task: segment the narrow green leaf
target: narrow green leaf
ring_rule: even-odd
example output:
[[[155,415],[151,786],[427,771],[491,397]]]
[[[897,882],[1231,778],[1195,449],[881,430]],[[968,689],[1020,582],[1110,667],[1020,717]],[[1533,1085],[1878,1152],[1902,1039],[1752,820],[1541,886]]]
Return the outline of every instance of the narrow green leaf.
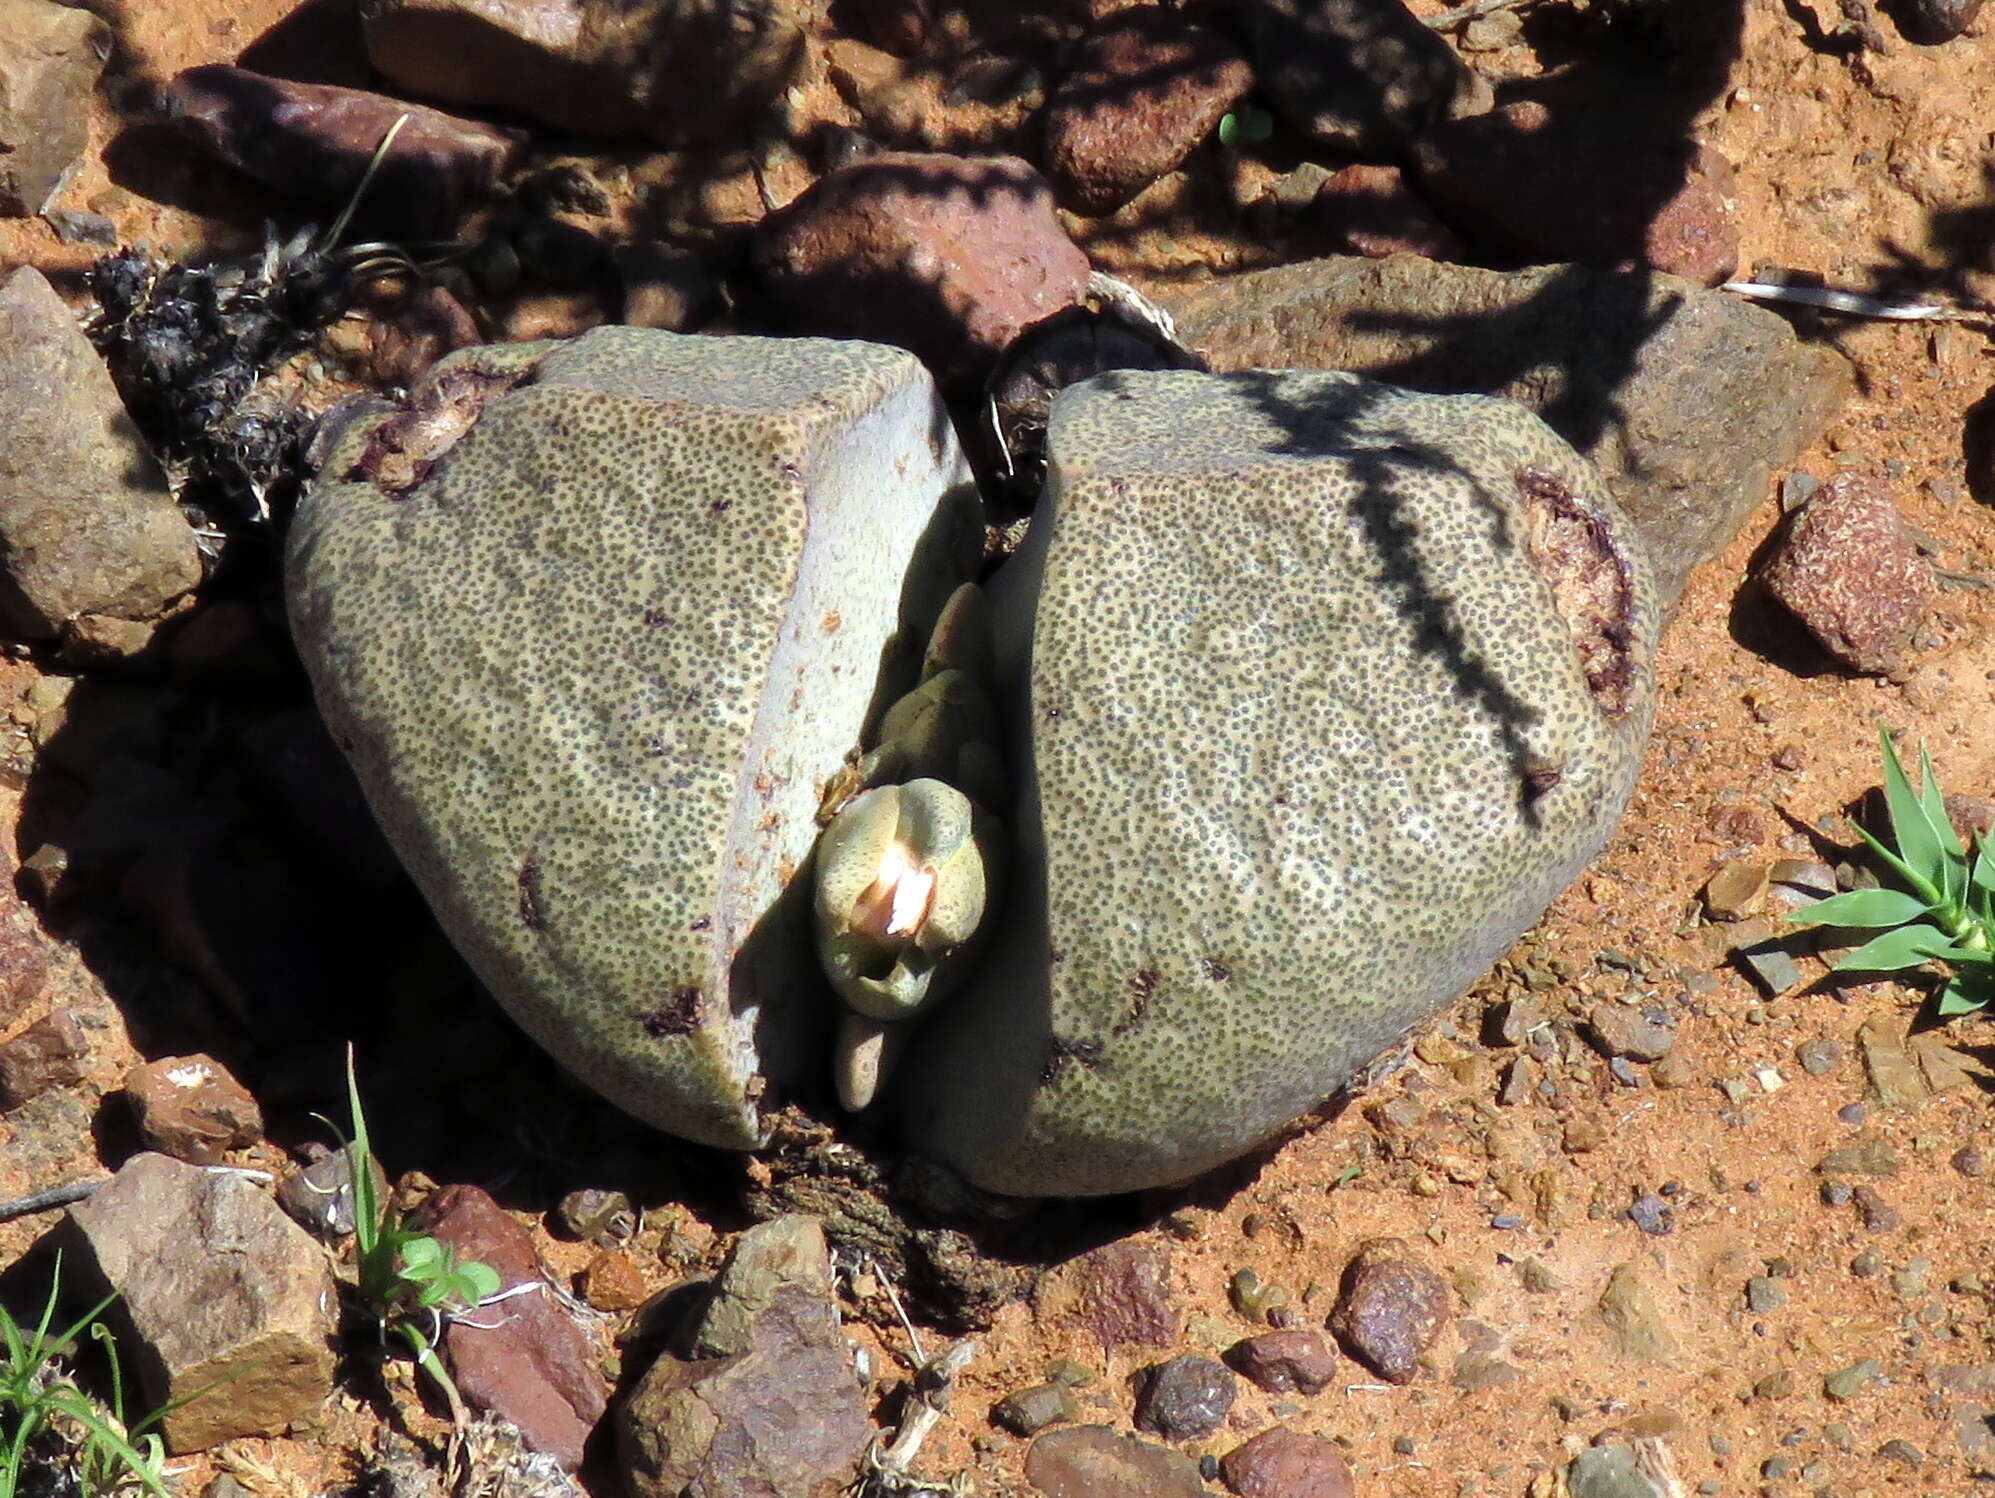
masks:
[[[352,1138],[348,1148],[352,1180],[357,1252],[363,1266],[374,1256],[381,1229],[380,1203],[377,1199],[372,1167],[373,1154],[358,1090],[353,1045],[349,1042],[347,1049],[347,1082]]]
[[[1827,898],[1794,913],[1790,919],[1831,926],[1857,928],[1898,926],[1923,919],[1929,907],[1915,896],[1894,889],[1876,888],[1850,891]]]
[[[1943,898],[1948,884],[1943,847],[1939,834],[1920,799],[1911,786],[1888,732],[1880,726],[1880,740],[1884,762],[1884,789],[1895,841],[1905,863]]]
[[[1240,137],[1240,123],[1237,115],[1229,112],[1221,118],[1218,127],[1217,137],[1221,147],[1232,148],[1238,144]]]
[[[1896,928],[1879,935],[1836,963],[1832,971],[1887,972],[1920,967],[1930,960],[1934,950],[1948,945],[1945,934],[1924,924]]]
[[[1921,783],[1920,800],[1927,819],[1935,829],[1944,861],[1945,883],[1943,890],[1951,904],[1958,906],[1965,900],[1968,880],[1966,852],[1946,810],[1943,795],[1938,786],[1929,753],[1922,744],[1920,753],[1921,765]]]

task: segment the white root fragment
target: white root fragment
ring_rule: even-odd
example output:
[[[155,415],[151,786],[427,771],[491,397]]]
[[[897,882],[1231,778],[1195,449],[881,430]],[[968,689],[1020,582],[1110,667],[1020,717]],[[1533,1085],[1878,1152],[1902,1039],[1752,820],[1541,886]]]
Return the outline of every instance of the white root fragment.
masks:
[[[1835,288],[1740,281],[1726,282],[1719,289],[1753,300],[1785,302],[1879,320],[1956,322],[1983,325],[1995,323],[1995,310],[1925,302],[1893,300]]]

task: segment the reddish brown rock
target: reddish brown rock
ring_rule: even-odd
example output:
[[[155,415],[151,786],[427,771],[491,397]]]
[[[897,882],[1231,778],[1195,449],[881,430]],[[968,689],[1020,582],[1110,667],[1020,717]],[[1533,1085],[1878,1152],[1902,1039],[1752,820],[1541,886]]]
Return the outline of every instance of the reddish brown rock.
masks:
[[[632,1498],[678,1498],[687,1493],[746,1498],[837,1498],[850,1484],[872,1433],[835,1300],[823,1228],[814,1218],[788,1215],[744,1232],[717,1279],[713,1299],[682,1344],[687,1355],[666,1354],[647,1372],[618,1414],[619,1452]]]
[[[1260,1334],[1235,1343],[1225,1354],[1226,1361],[1234,1370],[1265,1391],[1278,1394],[1297,1393],[1315,1396],[1335,1380],[1338,1358],[1329,1338],[1322,1332],[1311,1329],[1293,1329]]]
[[[646,1299],[647,1291],[643,1274],[634,1258],[623,1250],[607,1250],[598,1254],[582,1271],[581,1294],[592,1309],[607,1312],[621,1312],[636,1308]]]
[[[228,1150],[252,1145],[263,1136],[263,1119],[256,1100],[220,1063],[204,1055],[164,1058],[132,1068],[124,1079],[123,1092],[134,1114],[141,1138],[149,1148],[190,1163],[205,1165],[218,1163]]]
[[[1354,164],[1331,175],[1318,190],[1305,215],[1304,228],[1320,237],[1325,249],[1377,258],[1408,252],[1441,261],[1461,261],[1467,257],[1459,239],[1408,186],[1397,166]]]
[[[1220,1461],[1220,1475],[1229,1490],[1243,1498],[1354,1498],[1355,1484],[1341,1448],[1331,1441],[1277,1425],[1227,1453]]]
[[[73,1009],[57,1008],[0,1047],[0,1113],[12,1110],[49,1091],[79,1083],[88,1075],[89,1045],[84,1027]]]
[[[1237,1392],[1237,1377],[1225,1367],[1206,1358],[1186,1354],[1145,1369],[1134,1414],[1137,1427],[1174,1443],[1201,1438],[1215,1431],[1231,1411]]]
[[[105,366],[67,306],[39,270],[24,265],[0,280],[0,430],[7,434],[0,455],[0,565],[8,584],[0,589],[0,630],[15,639],[51,638],[71,619],[85,612],[146,620],[201,581],[202,571],[194,536],[168,492],[164,476],[130,420]]]
[[[1906,0],[1904,4],[1892,12],[1906,38],[1920,45],[1938,45],[1958,37],[1976,20],[1985,0]]]
[[[1027,1452],[1024,1468],[1026,1479],[1046,1498],[1207,1498],[1196,1464],[1179,1452],[1100,1426],[1077,1426],[1038,1435]]]
[[[1034,1306],[1042,1323],[1075,1326],[1093,1335],[1105,1354],[1130,1346],[1169,1347],[1178,1340],[1182,1319],[1169,1291],[1170,1255],[1167,1244],[1155,1239],[1127,1238],[1113,1241],[1054,1268],[1041,1278],[1034,1292]]]
[[[66,181],[87,145],[92,92],[110,49],[110,27],[85,9],[38,0],[0,0],[0,217],[40,214]]]
[[[1434,1344],[1450,1315],[1448,1288],[1437,1273],[1412,1258],[1407,1243],[1396,1238],[1377,1238],[1364,1243],[1344,1271],[1340,1298],[1328,1325],[1353,1356],[1391,1383],[1406,1384],[1416,1376],[1421,1356]]]
[[[358,211],[363,220],[411,237],[448,235],[474,201],[489,193],[523,156],[524,134],[459,118],[375,92],[266,77],[235,66],[207,65],[181,71],[161,92],[161,108],[210,153],[278,193],[336,212],[347,201],[397,118],[405,116]]]
[[[624,0],[612,5],[583,0],[373,0],[361,10],[368,57],[400,90],[452,104],[503,110],[583,135],[643,137],[665,145],[718,137],[736,131],[767,110],[794,78],[805,41],[796,8],[780,0]]]
[[[753,256],[763,290],[788,331],[893,343],[916,353],[943,380],[980,379],[1005,346],[1025,327],[1081,300],[1089,280],[1089,261],[1058,225],[1049,186],[1030,166],[1014,157],[969,158],[937,154],[888,153],[830,173],[758,228]]]
[[[34,917],[14,891],[12,860],[0,849],[0,1031],[12,1026],[42,994],[50,972],[47,946]]]
[[[258,1185],[238,1173],[210,1171],[151,1152],[126,1161],[113,1179],[69,1212],[83,1262],[118,1294],[119,1350],[139,1382],[142,1400],[127,1392],[128,1407],[158,1410],[166,1446],[175,1453],[207,1449],[237,1437],[278,1435],[294,1422],[317,1416],[332,1388],[337,1287],[327,1254]]]
[[[483,341],[476,323],[465,305],[443,285],[429,284],[417,290],[378,325],[373,342],[372,373],[384,383],[412,386],[437,360],[454,351]]]
[[[1574,108],[1555,113],[1542,102],[1527,99],[1480,116],[1442,123],[1422,137],[1413,151],[1421,188],[1434,207],[1471,245],[1499,255],[1533,262],[1572,261],[1604,267],[1644,265],[1711,286],[1729,278],[1737,266],[1738,239],[1730,163],[1706,146],[1688,152],[1676,141],[1647,141],[1609,127],[1587,110]]]
[[[1248,0],[1241,6],[1259,86],[1275,109],[1294,129],[1324,145],[1372,159],[1391,159],[1424,129],[1448,117],[1488,109],[1490,88],[1467,69],[1447,42],[1397,0]]]
[[[1086,213],[1106,213],[1122,205],[1186,158],[1252,84],[1252,73],[1244,57],[1222,35],[1163,5],[1144,5],[1117,13],[1088,39],[1076,67],[1055,92],[1046,108],[1044,162],[1063,202]]]
[[[444,1333],[444,1351],[461,1394],[473,1405],[504,1417],[520,1429],[531,1449],[549,1454],[571,1471],[580,1466],[585,1442],[608,1405],[609,1386],[598,1365],[590,1338],[559,1304],[527,1230],[508,1216],[486,1192],[472,1186],[448,1186],[433,1194],[417,1215],[417,1225],[451,1248],[460,1259],[488,1263],[500,1275],[502,1292],[527,1284],[541,1288],[505,1299],[503,1314],[451,1322]]]
[[[909,56],[919,50],[933,21],[933,0],[841,0],[833,9],[833,17],[847,28],[851,34],[870,45],[897,56]]]
[[[1930,604],[1937,587],[1929,564],[1919,551],[1889,495],[1875,479],[1845,471],[1815,493],[1793,519],[1761,576],[1769,591],[1801,621],[1828,653],[1855,671],[1888,676],[1903,669],[1914,632]]]

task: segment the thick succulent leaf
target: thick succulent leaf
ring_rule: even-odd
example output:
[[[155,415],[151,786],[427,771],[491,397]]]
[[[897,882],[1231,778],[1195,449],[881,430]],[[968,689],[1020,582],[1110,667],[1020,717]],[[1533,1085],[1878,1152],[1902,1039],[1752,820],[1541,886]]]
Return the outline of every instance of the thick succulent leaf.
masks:
[[[1966,898],[1968,880],[1966,851],[1947,813],[1943,795],[1938,787],[1929,752],[1921,745],[1921,781],[1920,800],[1928,820],[1935,828],[1944,862],[1945,882],[1942,890],[1950,903],[1958,907]]]
[[[1950,1018],[1986,1008],[1995,1002],[1995,981],[1964,975],[1951,980],[1938,992],[1937,1013],[1943,1018]]]
[[[1911,785],[1887,731],[1879,729],[1884,762],[1884,789],[1895,841],[1905,864],[1940,897],[1945,898],[1950,880],[1942,835],[1923,801]],[[1947,825],[1942,814],[1940,824]]]
[[[1988,837],[1977,837],[1971,880],[1972,884],[1986,895],[1995,896],[1995,851],[1991,851],[1995,846]]]
[[[1851,891],[1830,897],[1794,913],[1789,919],[1824,925],[1849,928],[1875,928],[1900,926],[1921,920],[1929,908],[1926,903],[1914,896],[1898,890],[1876,888]]]
[[[1932,927],[1921,924],[1901,927],[1883,933],[1860,947],[1837,963],[1831,971],[1888,972],[1920,967],[1948,945],[1945,934]]]

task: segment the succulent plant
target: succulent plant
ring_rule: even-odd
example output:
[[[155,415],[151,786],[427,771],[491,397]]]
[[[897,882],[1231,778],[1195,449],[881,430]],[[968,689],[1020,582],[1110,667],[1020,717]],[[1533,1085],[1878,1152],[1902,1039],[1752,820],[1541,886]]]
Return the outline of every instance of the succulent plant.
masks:
[[[1340,374],[1111,373],[1061,392],[1052,405],[1047,483],[1025,545],[992,580],[999,707],[1022,792],[1012,812],[1012,894],[968,988],[924,1021],[902,1068],[902,1133],[988,1189],[1021,1194],[1090,1194],[1179,1181],[1245,1151],[1324,1099],[1397,1037],[1460,993],[1526,929],[1599,847],[1631,792],[1651,718],[1656,609],[1639,543],[1587,463],[1520,406],[1485,398],[1420,395]]]
[[[362,417],[337,437],[293,531],[289,566],[293,622],[323,707],[386,829],[456,943],[525,1028],[603,1094],[658,1126],[716,1145],[756,1147],[775,1104],[835,1087],[848,1109],[881,1101],[910,1143],[999,1192],[1082,1195],[1175,1181],[1241,1152],[1318,1103],[1396,1037],[1470,984],[1600,846],[1633,785],[1652,702],[1656,612],[1640,547],[1589,467],[1533,417],[1504,401],[1418,395],[1340,375],[1105,374],[1052,399],[1045,488],[1026,546],[977,594],[982,518],[935,391],[909,355],[869,345],[681,336],[616,327],[561,344],[470,351],[437,365],[401,415]]]
[[[767,1136],[765,1110],[799,1085],[821,1086],[838,1010],[817,973],[809,916],[810,866],[823,785],[891,699],[881,662],[915,676],[937,615],[981,560],[981,513],[933,386],[911,355],[877,346],[826,341],[683,338],[634,328],[602,328],[573,341],[470,349],[436,366],[399,415],[364,414],[333,436],[288,540],[289,612],[326,719],[358,773],[380,822],[450,936],[500,1002],[536,1040],[609,1099],[656,1126],[712,1145],[752,1149]]]

